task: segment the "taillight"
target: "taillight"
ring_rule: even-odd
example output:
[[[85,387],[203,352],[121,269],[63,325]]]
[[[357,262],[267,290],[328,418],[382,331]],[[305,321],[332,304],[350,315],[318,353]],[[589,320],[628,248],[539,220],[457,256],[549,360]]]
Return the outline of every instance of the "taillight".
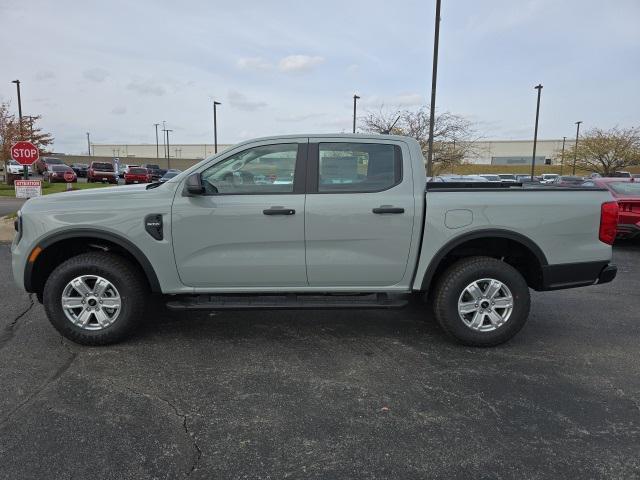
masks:
[[[601,205],[601,213],[599,233],[599,240],[607,244],[613,245],[616,235],[618,221],[619,207],[617,202],[614,201],[610,202],[606,202]]]

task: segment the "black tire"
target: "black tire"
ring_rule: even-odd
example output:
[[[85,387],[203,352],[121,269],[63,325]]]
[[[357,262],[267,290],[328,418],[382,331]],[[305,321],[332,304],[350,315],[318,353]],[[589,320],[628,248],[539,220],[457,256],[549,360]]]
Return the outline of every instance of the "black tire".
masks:
[[[65,338],[82,345],[105,345],[115,343],[129,335],[142,320],[144,315],[144,308],[148,294],[146,283],[140,272],[127,260],[115,254],[104,252],[91,252],[78,255],[69,259],[55,268],[46,281],[43,294],[43,303],[47,316],[52,324]],[[82,275],[97,275],[109,281],[117,290],[121,299],[121,309],[115,321],[101,330],[87,330],[73,323],[67,317],[62,307],[61,297],[66,286],[71,280]]]
[[[528,317],[530,306],[530,295],[528,286],[522,275],[512,266],[495,258],[478,256],[462,259],[455,263],[445,271],[439,280],[434,298],[434,313],[439,323],[445,331],[461,343],[470,346],[485,347],[494,346],[505,342],[512,338],[524,325]],[[507,321],[492,331],[484,331],[474,330],[463,321],[458,311],[458,302],[466,287],[474,282],[486,278],[495,279],[502,283],[510,290],[513,301],[513,308]],[[490,323],[487,318],[485,325]]]

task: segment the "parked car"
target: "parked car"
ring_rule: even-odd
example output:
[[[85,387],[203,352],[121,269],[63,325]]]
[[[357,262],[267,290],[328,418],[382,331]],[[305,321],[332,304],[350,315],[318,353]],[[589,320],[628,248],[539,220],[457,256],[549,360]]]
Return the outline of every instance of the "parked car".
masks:
[[[512,183],[516,183],[516,178],[514,174],[498,174],[501,180],[501,182]]]
[[[516,174],[515,177],[516,177],[516,181],[520,183],[525,182],[540,182],[540,181],[539,177],[533,175],[533,179],[532,179],[530,174]]]
[[[41,158],[35,162],[35,169],[37,174],[43,175],[47,169],[49,165],[66,165],[61,159],[54,157],[50,157],[46,156]]]
[[[67,183],[77,183],[77,175],[72,168],[66,165],[49,165],[47,169],[43,175],[43,180],[49,183],[58,183],[62,182]],[[65,174],[70,172],[73,176],[72,180],[68,180],[64,178]]]
[[[155,164],[148,164],[144,165],[141,165],[148,170],[151,175],[152,181],[156,181],[160,179],[162,175],[160,172],[160,168],[159,165]]]
[[[640,237],[640,182],[633,178],[630,179],[611,177],[593,179],[585,182],[585,186],[594,186],[608,189],[619,204],[619,212],[617,230],[617,238],[623,238],[627,239]]]
[[[126,165],[121,165],[118,171],[118,175],[120,178],[124,178],[125,174],[129,171],[130,168],[145,168],[138,165],[128,164],[124,164]]]
[[[552,174],[546,173],[541,175],[541,183],[543,184],[552,183],[555,179],[559,177],[561,175],[556,174]]]
[[[495,174],[481,174],[480,176],[485,178],[490,182],[501,182],[501,179],[499,175]]]
[[[167,172],[158,180],[162,183],[163,183],[172,178],[176,176],[180,173],[181,173],[181,170],[171,169],[172,170],[167,170]]]
[[[87,173],[89,166],[88,164],[80,163],[72,163],[71,167],[78,177],[86,178],[87,177]]]
[[[116,176],[113,164],[108,162],[92,162],[88,170],[87,177],[87,183],[100,182],[105,182],[117,184],[118,180]]]
[[[579,176],[557,176],[553,181],[548,183],[550,185],[566,187],[578,187],[583,186],[584,182],[584,178]]]
[[[563,190],[492,187],[480,182],[430,182],[425,185],[424,157],[419,143],[413,137],[339,134],[264,138],[239,144],[192,167],[189,173],[163,183],[133,186],[114,193],[106,189],[49,195],[28,200],[18,213],[16,238],[11,246],[14,281],[41,302],[52,325],[68,339],[91,346],[123,340],[144,317],[145,298],[157,292],[172,310],[243,309],[393,308],[407,305],[411,294],[430,294],[436,318],[447,333],[466,345],[493,346],[512,338],[526,323],[530,306],[530,288],[541,291],[605,283],[614,279],[617,269],[610,263],[619,207],[607,191],[596,189]],[[256,184],[250,179],[275,171],[279,178],[291,177],[293,182]]]
[[[125,184],[148,183],[152,181],[151,176],[149,172],[146,168],[138,167],[130,167],[124,176]]]
[[[620,178],[632,178],[632,176],[630,172],[626,171],[615,171],[613,177]]]
[[[8,174],[18,175],[22,175],[24,170],[24,166],[16,161],[14,160],[9,160],[7,163],[7,170],[6,170]],[[28,165],[28,174],[32,176],[32,167]]]
[[[488,182],[487,179],[480,176],[470,175],[439,175],[431,181],[454,182]]]

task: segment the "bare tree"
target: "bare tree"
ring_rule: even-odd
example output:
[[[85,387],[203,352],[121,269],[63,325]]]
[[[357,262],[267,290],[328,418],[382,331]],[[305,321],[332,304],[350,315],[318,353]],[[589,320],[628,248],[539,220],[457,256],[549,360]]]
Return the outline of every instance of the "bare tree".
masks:
[[[609,130],[594,128],[588,131],[579,139],[577,151],[575,145],[565,155],[565,165],[572,162],[576,157],[576,167],[583,170],[599,173],[604,176],[610,176],[618,171],[634,165],[640,165],[640,128],[635,127],[629,128],[615,127]]]
[[[479,137],[472,122],[462,116],[447,112],[436,114],[434,132],[434,174],[450,170],[454,167],[463,163],[469,157],[478,153],[478,143]],[[420,144],[426,157],[428,145],[429,123],[430,114],[428,108],[424,107],[417,110],[386,110],[382,105],[377,112],[367,112],[364,118],[364,129],[369,132],[404,135],[414,137]]]

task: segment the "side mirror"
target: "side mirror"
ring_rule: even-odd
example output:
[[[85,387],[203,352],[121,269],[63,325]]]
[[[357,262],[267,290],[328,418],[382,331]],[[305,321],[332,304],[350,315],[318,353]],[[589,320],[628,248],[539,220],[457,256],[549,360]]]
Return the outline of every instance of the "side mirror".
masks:
[[[186,178],[185,188],[186,192],[189,196],[194,195],[201,195],[205,193],[205,190],[200,173],[194,173],[190,175]]]

